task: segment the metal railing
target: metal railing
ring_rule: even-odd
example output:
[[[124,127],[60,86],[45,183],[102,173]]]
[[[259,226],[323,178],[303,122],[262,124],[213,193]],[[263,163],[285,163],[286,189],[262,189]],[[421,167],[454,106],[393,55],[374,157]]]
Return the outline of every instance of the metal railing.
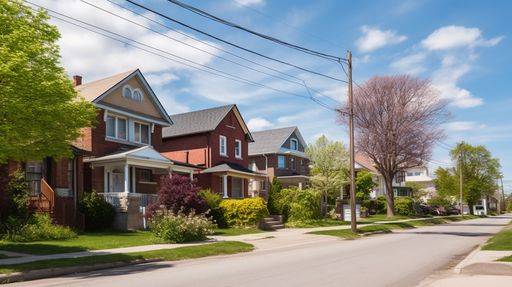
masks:
[[[133,197],[139,198],[139,206],[144,207],[157,202],[157,194],[130,193],[126,193],[118,192],[120,193],[113,192],[108,193],[100,193],[98,194],[104,197],[105,201],[109,203],[115,207],[122,207],[123,204],[128,198]]]

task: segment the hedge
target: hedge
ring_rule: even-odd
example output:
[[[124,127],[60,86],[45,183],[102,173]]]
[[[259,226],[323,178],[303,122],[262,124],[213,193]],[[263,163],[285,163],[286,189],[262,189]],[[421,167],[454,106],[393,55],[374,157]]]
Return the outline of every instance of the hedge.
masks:
[[[256,226],[260,219],[261,219],[269,215],[269,213],[265,201],[260,197],[254,197],[256,198],[236,199],[225,199],[220,202],[219,207],[224,211],[224,217],[226,221],[229,226],[237,226],[241,227],[246,226]]]

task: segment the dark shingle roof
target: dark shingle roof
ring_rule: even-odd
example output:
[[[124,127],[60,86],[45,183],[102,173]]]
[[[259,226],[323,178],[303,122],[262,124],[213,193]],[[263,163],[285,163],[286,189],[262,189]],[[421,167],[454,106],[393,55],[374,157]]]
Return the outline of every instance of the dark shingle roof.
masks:
[[[288,127],[269,130],[254,132],[251,133],[255,142],[249,143],[248,154],[251,155],[273,153],[277,153],[280,149],[283,144],[288,138],[297,128],[296,126],[291,126],[293,127]]]
[[[224,106],[189,112],[180,114],[170,115],[171,119],[174,124],[170,127],[163,128],[161,137],[166,138],[211,131],[213,131],[217,127],[222,120],[235,105],[232,104]]]

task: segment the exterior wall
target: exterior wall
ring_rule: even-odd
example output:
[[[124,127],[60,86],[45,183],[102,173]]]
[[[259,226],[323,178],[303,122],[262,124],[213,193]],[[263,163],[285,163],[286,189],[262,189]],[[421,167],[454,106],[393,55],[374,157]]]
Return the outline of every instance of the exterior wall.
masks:
[[[271,154],[267,156],[267,167],[268,165],[267,173],[270,179],[276,176],[306,175],[309,175],[309,159],[304,158],[292,155],[285,155],[285,168],[278,168],[278,154]],[[259,171],[265,171],[265,157],[261,155],[257,155],[255,156],[251,156],[250,159],[251,163],[255,163]],[[291,160],[293,157],[295,160],[295,169],[291,169]],[[302,160],[302,165],[300,164]]]
[[[163,139],[160,148],[157,150],[169,159],[205,167],[211,167],[209,157],[209,143],[210,133],[202,133],[199,134]]]
[[[297,140],[298,144],[298,151],[305,152],[305,147],[300,141],[296,133],[297,132],[293,132],[287,140],[286,140],[282,146],[284,148],[290,149],[291,145],[291,140],[293,139]]]
[[[211,156],[211,166],[215,166],[222,163],[227,162],[235,163],[247,168],[249,167],[248,148],[248,141],[243,130],[236,117],[233,111],[230,111],[211,134],[210,142]],[[219,139],[221,135],[226,136],[227,140],[227,156],[220,155],[220,141]],[[242,158],[240,159],[235,157],[235,140],[240,140],[242,143]]]

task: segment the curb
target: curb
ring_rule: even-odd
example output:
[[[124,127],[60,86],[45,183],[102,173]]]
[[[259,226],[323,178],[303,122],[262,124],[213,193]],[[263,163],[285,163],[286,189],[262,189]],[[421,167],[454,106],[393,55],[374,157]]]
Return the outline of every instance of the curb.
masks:
[[[159,262],[163,259],[141,259],[128,262],[116,262],[82,266],[75,266],[58,268],[54,268],[34,270],[29,271],[25,272],[18,272],[5,275],[0,275],[0,284],[4,284],[22,281],[26,281],[47,278],[71,274],[78,273],[121,267],[146,263]]]

